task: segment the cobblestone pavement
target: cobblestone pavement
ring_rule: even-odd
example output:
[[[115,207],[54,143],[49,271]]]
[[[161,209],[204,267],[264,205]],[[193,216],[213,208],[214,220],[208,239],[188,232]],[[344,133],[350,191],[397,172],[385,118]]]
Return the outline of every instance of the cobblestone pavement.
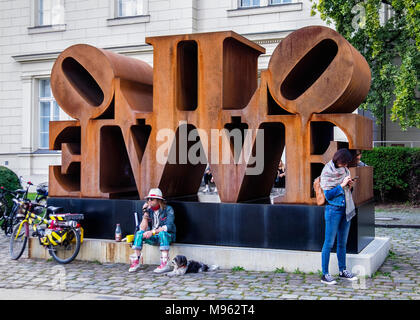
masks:
[[[199,274],[188,274],[182,277],[171,278],[161,275],[155,275],[152,271],[155,266],[150,266],[145,270],[132,274],[128,274],[128,264],[104,264],[89,262],[75,261],[65,266],[59,265],[52,261],[29,259],[24,256],[18,261],[10,260],[8,250],[8,241],[2,233],[0,237],[0,291],[9,289],[43,290],[82,294],[97,294],[100,300],[102,295],[121,296],[144,299],[181,299],[194,300],[199,299],[230,300],[245,299],[260,300],[271,299],[334,300],[351,299],[362,300],[387,299],[420,300],[420,230],[403,228],[376,228],[376,236],[391,238],[391,248],[390,253],[384,264],[373,277],[363,278],[357,285],[341,280],[334,286],[328,286],[321,283],[319,274],[260,272],[223,270]]]
[[[403,208],[394,208],[396,209],[390,208],[383,209],[380,207],[375,207],[375,224],[378,226],[396,226],[394,227],[403,226],[415,226],[420,229],[420,208],[410,208],[410,211]]]

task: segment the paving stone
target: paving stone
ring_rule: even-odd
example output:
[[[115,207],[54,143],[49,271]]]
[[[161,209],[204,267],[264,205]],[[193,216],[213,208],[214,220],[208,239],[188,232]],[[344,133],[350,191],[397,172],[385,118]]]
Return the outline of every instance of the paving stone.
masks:
[[[160,293],[156,293],[148,292],[144,294],[144,297],[159,297],[160,295]]]
[[[220,292],[220,294],[225,295],[240,295],[244,292],[241,291],[229,290],[222,290],[224,291]]]
[[[243,296],[243,299],[246,300],[262,300],[264,299],[260,296],[254,296],[250,295],[252,296],[245,296],[247,295]]]
[[[280,299],[297,299],[298,297],[298,295],[292,294],[282,294],[284,295],[280,296]]]
[[[192,292],[200,292],[206,290],[206,288],[204,287],[188,287],[184,288],[185,291]]]
[[[298,300],[317,300],[318,298],[319,297],[311,296],[300,296],[299,295]]]

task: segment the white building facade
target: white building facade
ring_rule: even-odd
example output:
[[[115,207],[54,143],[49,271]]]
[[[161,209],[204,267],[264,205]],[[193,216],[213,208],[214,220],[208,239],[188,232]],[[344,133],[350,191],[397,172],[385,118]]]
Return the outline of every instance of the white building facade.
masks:
[[[55,59],[65,48],[78,43],[84,43],[125,55],[135,57],[153,65],[153,47],[145,43],[145,37],[151,36],[232,30],[266,48],[266,54],[259,57],[259,70],[266,69],[272,52],[281,40],[295,30],[310,25],[326,25],[319,17],[310,15],[312,3],[308,0],[107,0],[0,0],[0,166],[8,167],[27,180],[38,183],[47,181],[48,166],[61,164],[61,153],[48,150],[48,121],[53,120],[63,120],[70,119],[59,107],[52,96],[49,79]]]

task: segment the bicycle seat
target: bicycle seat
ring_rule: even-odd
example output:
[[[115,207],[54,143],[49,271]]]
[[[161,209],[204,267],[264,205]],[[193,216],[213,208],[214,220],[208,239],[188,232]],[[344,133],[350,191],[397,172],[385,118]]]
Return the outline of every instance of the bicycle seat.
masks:
[[[19,189],[14,191],[16,192],[14,193],[23,194],[27,191],[23,189]]]
[[[54,219],[52,220],[65,221],[71,221],[71,220],[75,221],[79,221],[84,219],[84,215],[82,214],[65,213],[63,214],[56,214],[50,215],[50,218]]]
[[[49,214],[53,214],[61,212],[63,212],[64,208],[63,207],[59,207],[49,206],[47,208],[47,213]]]
[[[41,215],[43,213],[43,209],[45,208],[40,207],[36,207],[33,209],[33,213],[37,215]]]

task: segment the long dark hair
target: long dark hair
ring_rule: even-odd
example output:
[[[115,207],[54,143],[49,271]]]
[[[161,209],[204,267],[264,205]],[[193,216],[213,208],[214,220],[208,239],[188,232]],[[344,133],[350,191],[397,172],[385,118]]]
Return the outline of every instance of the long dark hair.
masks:
[[[166,201],[159,199],[157,199],[161,209],[164,210],[166,207]]]
[[[340,149],[334,154],[334,155],[332,160],[336,168],[338,168],[338,165],[341,164],[346,165],[350,163],[352,161],[353,157],[349,150],[344,148]]]

